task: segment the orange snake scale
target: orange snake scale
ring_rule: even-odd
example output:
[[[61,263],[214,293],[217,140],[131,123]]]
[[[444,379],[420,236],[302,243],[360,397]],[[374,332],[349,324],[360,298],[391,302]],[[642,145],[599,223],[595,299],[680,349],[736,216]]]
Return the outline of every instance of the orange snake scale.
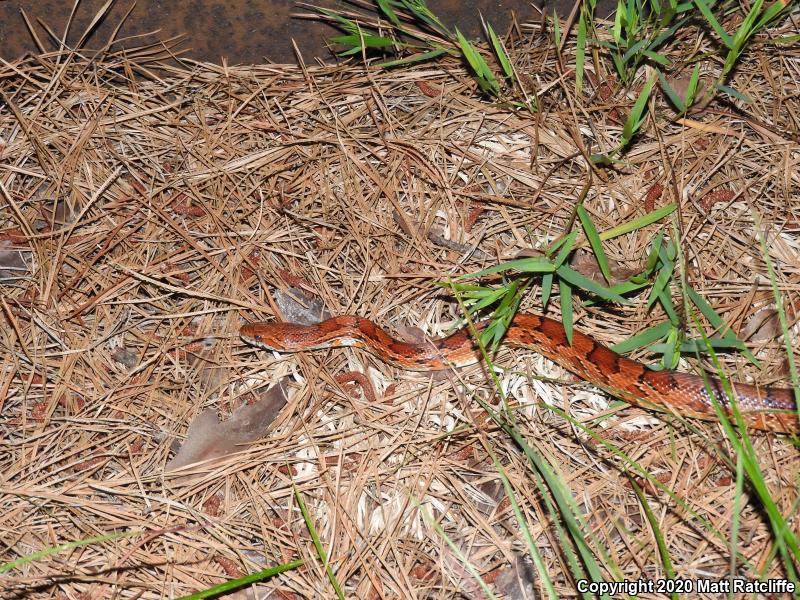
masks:
[[[654,371],[640,363],[619,355],[587,335],[574,331],[571,346],[566,337],[562,323],[546,317],[530,314],[518,313],[512,321],[504,338],[504,343],[510,346],[531,349],[549,358],[587,382],[633,405],[670,411],[678,415],[713,420],[717,418],[713,405],[715,400],[727,415],[733,419],[730,403],[720,380],[668,370]],[[355,316],[339,316],[314,325],[257,322],[245,325],[239,330],[242,340],[254,346],[281,352],[293,352],[336,347],[355,346],[365,349],[384,361],[407,370],[428,371],[468,365],[480,361],[479,349],[466,328],[449,336],[423,343],[408,343],[395,339],[370,320]],[[793,389],[762,387],[732,382],[736,404],[747,426],[763,430],[787,433],[800,433],[800,423]],[[479,322],[476,327],[481,330],[485,325]]]

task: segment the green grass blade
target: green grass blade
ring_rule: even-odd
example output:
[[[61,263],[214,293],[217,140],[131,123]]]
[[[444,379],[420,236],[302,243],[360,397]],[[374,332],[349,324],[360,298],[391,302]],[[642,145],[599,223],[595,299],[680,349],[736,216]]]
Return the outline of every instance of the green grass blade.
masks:
[[[494,91],[499,92],[499,86],[495,80],[493,74],[485,61],[478,51],[463,35],[457,27],[456,30],[456,35],[458,43],[464,56],[472,70],[477,77],[478,82],[485,91]]]
[[[711,11],[710,5],[708,4],[706,0],[694,0],[695,5],[703,15],[708,23],[715,31],[725,46],[729,49],[733,49],[733,39],[723,28]]]
[[[696,354],[704,351],[709,345],[716,350],[733,350],[746,351],[746,346],[740,340],[734,339],[729,339],[709,338],[707,342],[703,340],[686,340],[682,342],[679,348],[681,353],[687,353]]]
[[[646,261],[644,273],[647,278],[653,272],[658,261],[662,246],[664,236],[663,231],[660,231],[651,243],[651,248]]]
[[[384,62],[377,65],[377,67],[386,68],[411,64],[426,61],[450,52],[446,49],[440,48],[430,51],[411,55],[403,58]]]
[[[612,294],[625,295],[648,287],[649,283],[647,280],[639,280],[633,281],[637,278],[632,278],[631,280],[619,283],[609,287],[608,289]]]
[[[645,49],[641,51],[643,55],[653,61],[663,66],[669,66],[672,64],[670,60],[661,54],[652,50]]]
[[[559,251],[553,262],[554,268],[560,267],[566,260],[572,251],[579,231],[575,230],[562,238],[558,243],[553,246],[555,248],[559,248]]]
[[[648,39],[644,38],[632,45],[623,55],[621,60],[626,63],[641,49],[648,43]]]
[[[722,339],[734,341],[744,345],[736,336],[734,332],[729,328],[727,324],[714,310],[691,286],[687,286],[686,291],[689,299],[700,311],[709,322],[717,333]],[[760,368],[760,363],[750,351],[745,347],[742,351],[743,355],[747,357],[750,362]]]
[[[677,13],[674,5],[677,4],[673,1],[671,2],[672,6],[661,6],[658,13],[658,18],[657,22],[659,28],[664,28],[673,20]]]
[[[500,478],[517,522],[525,540],[529,555],[533,562],[548,594],[552,600],[558,600],[558,595],[552,580],[549,574],[544,560],[532,536],[526,519],[519,505],[514,490],[502,465],[491,446],[485,445],[486,449]]]
[[[640,22],[641,12],[638,8],[638,4],[633,0],[628,0],[626,4],[626,29],[628,34],[634,34],[638,32],[640,28]]]
[[[561,45],[561,41],[560,22],[557,13],[555,9],[553,9],[553,28],[554,44],[557,52],[560,52]]]
[[[738,54],[740,50],[744,47],[748,38],[755,32],[753,26],[757,17],[760,12],[763,0],[755,0],[751,6],[750,9],[732,38],[732,49]]]
[[[613,351],[619,354],[624,354],[636,349],[647,346],[665,337],[673,328],[672,324],[668,321],[664,321],[658,325],[647,329],[624,341],[616,344],[611,347]]]
[[[624,124],[621,143],[622,147],[626,146],[631,140],[633,136],[641,126],[644,120],[643,115],[649,99],[651,91],[657,77],[656,74],[646,82],[629,115]]]
[[[773,2],[770,6],[768,6],[758,21],[758,22],[754,24],[753,29],[755,31],[759,31],[777,17],[783,11],[788,8],[792,4],[787,0]]]
[[[125,532],[95,536],[61,544],[44,549],[2,564],[0,566],[0,573],[5,573],[30,563],[55,554],[83,546],[134,536],[142,535],[143,531],[130,531]]]
[[[765,45],[785,45],[794,44],[800,41],[800,34],[796,35],[789,35],[780,37],[775,39],[763,40],[761,43]]]
[[[752,100],[746,94],[742,93],[727,85],[717,84],[714,88],[736,99],[748,104],[752,104]]]
[[[303,516],[305,523],[316,549],[318,558],[323,561],[323,565],[329,580],[336,593],[339,600],[344,600],[344,596],[341,588],[331,567],[327,556],[313,522],[313,520],[295,483],[292,480],[292,486],[295,498]]]
[[[546,273],[542,276],[541,289],[542,289],[541,300],[543,309],[546,311],[550,297],[552,292],[553,284],[553,280],[554,276],[553,273]]]
[[[658,521],[650,506],[644,493],[636,482],[634,478],[628,475],[628,480],[632,487],[640,503],[657,544],[663,567],[666,579],[675,579],[675,574],[668,548],[663,535],[659,526]],[[671,596],[674,600],[678,598],[678,594],[672,591]]]
[[[439,18],[432,12],[423,0],[401,0],[401,5],[418,19],[425,23],[429,27],[447,39],[453,39],[453,34],[443,24]]]
[[[628,301],[623,297],[610,291],[609,288],[604,287],[566,265],[561,265],[556,272],[559,277],[574,287],[590,292],[605,300],[617,302],[623,304],[628,304]]]
[[[590,530],[582,520],[580,510],[570,492],[559,475],[555,473],[548,461],[535,450],[520,433],[517,429],[498,416],[495,420],[504,431],[511,436],[527,457],[532,472],[541,476],[558,509],[558,513],[566,526],[571,540],[578,552],[591,580],[600,581],[602,577],[600,568],[589,546],[584,531]],[[581,567],[577,563],[569,562],[575,576],[580,577]],[[481,406],[491,414],[496,415],[489,405],[479,399]]]
[[[500,273],[511,270],[517,270],[522,272],[541,273],[554,272],[556,269],[552,262],[546,257],[525,257],[527,258],[516,259],[488,267],[475,273],[462,275],[456,278],[456,281],[461,281],[465,279],[477,278],[493,274]]]
[[[672,278],[675,264],[673,256],[673,260],[663,260],[661,267],[651,289],[646,306],[648,310],[650,309],[656,300],[660,298],[662,294],[666,291]]]
[[[592,45],[609,50],[610,51],[617,49],[613,44],[604,40],[595,38],[590,38],[589,42]]]
[[[744,461],[737,455],[735,475],[735,489],[731,528],[731,546],[734,547],[736,542],[739,538],[742,504],[744,489],[745,478]],[[737,573],[736,564],[736,553],[731,551],[730,564],[731,562],[730,571],[732,577]]]
[[[676,31],[685,25],[689,18],[685,18],[676,22],[668,28],[663,31],[658,35],[654,37],[648,46],[648,50],[652,51],[655,50],[668,40],[672,40]]]
[[[564,279],[559,279],[559,288],[561,301],[562,317],[562,321],[568,342],[571,346],[573,337],[573,322],[572,289]]]
[[[610,283],[611,279],[610,269],[604,252],[599,234],[583,204],[576,207],[576,212],[580,220],[597,262],[606,281]],[[556,264],[560,267],[560,262]]]
[[[314,10],[336,22],[337,25],[346,31],[352,34],[357,35],[359,31],[359,25],[354,21],[345,18],[333,11],[319,7],[314,7]]]
[[[573,231],[568,234],[561,236],[551,243],[549,247],[545,251],[546,256],[550,256],[569,241],[571,236],[573,242],[577,236],[577,232]]]
[[[179,598],[178,600],[200,600],[211,597],[216,597],[253,583],[266,580],[276,575],[299,567],[303,565],[305,561],[300,559],[294,561],[252,573],[243,577],[227,581],[221,584],[193,594]]]
[[[612,60],[619,76],[623,81],[628,82],[629,78],[625,65],[622,61],[621,55],[616,52],[611,53]]]
[[[698,86],[699,80],[699,67],[700,67],[699,63],[694,66],[687,89],[686,96],[684,103],[687,108],[692,106],[694,102]]]
[[[667,496],[679,507],[699,522],[709,535],[724,545],[728,541],[721,531],[715,527],[713,523],[696,510],[683,498],[670,489],[638,463],[634,459],[583,422],[577,420],[560,408],[548,405],[547,409],[569,421],[571,425],[590,437],[598,444],[620,459],[625,467],[634,471]],[[740,560],[752,569],[756,566],[744,555],[734,549]],[[719,457],[725,464],[731,464],[724,454]],[[696,430],[697,435],[703,433]]]
[[[680,358],[680,354],[678,350],[678,345],[680,337],[680,331],[676,328],[672,328],[667,336],[665,343],[653,345],[650,349],[655,353],[661,353],[660,366],[664,369],[676,369],[679,363]]]
[[[379,8],[383,13],[396,28],[401,29],[403,28],[398,17],[387,0],[375,0]]]
[[[468,291],[463,289],[460,284],[452,284],[458,292],[466,296],[465,304],[469,305],[470,313],[476,313],[492,305],[508,293],[508,289],[503,287],[495,288],[482,288],[483,292],[479,293]]]
[[[622,23],[625,13],[625,5],[623,0],[618,0],[616,9],[614,13],[615,17],[614,24],[612,28],[612,36],[617,45],[619,46],[623,44],[622,31],[623,23]]]
[[[659,295],[659,302],[667,315],[670,321],[676,329],[678,328],[680,323],[680,319],[674,306],[671,295],[668,290],[663,290]]]
[[[500,382],[491,366],[491,361],[484,344],[478,339],[479,348],[489,367],[489,371],[506,408],[506,412],[501,415],[480,398],[474,398],[497,424],[510,434],[527,455],[534,481],[542,494],[542,498],[552,519],[553,526],[561,546],[561,550],[575,578],[586,578],[586,572],[577,559],[573,548],[577,549],[589,570],[589,574],[595,581],[599,576],[599,569],[589,548],[582,530],[589,530],[581,520],[580,512],[570,494],[569,490],[554,489],[561,481],[546,461],[530,447],[514,425],[513,412],[508,409]],[[568,543],[561,522],[565,522],[573,544]],[[603,553],[606,557],[606,565],[611,562],[608,553]],[[549,497],[554,499],[558,507],[557,512]],[[617,568],[615,574],[622,577]],[[541,478],[548,482],[546,486]],[[588,599],[588,594],[582,595]],[[459,297],[459,304],[463,306]]]
[[[505,286],[505,294],[493,314],[489,324],[481,336],[481,341],[491,348],[493,352],[497,348],[521,302],[521,287],[519,279],[516,279]],[[523,284],[523,289],[527,288],[529,284]]]
[[[496,56],[506,78],[510,80],[514,80],[514,73],[508,56],[501,42],[498,38],[491,25],[487,23],[486,26],[495,55]]]
[[[626,234],[656,222],[675,211],[677,206],[674,202],[654,210],[647,214],[631,221],[605,231],[600,234],[601,240],[606,241],[615,237]]]
[[[576,92],[579,96],[582,92],[584,76],[587,28],[586,21],[587,17],[584,10],[581,10],[581,14],[579,19],[576,42],[575,71]]]
[[[343,35],[330,38],[330,41],[335,44],[350,45],[355,47],[337,54],[340,56],[347,56],[361,52],[365,48],[384,48],[396,45],[396,41],[392,39],[378,36],[368,35],[359,36],[355,35]]]

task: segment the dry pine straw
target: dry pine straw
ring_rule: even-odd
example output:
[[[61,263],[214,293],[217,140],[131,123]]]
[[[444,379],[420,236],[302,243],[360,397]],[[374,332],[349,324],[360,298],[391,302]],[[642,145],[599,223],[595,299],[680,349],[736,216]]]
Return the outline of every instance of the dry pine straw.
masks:
[[[276,291],[299,290],[334,314],[358,313],[398,332],[411,325],[437,336],[459,316],[456,304],[432,282],[540,248],[563,233],[589,174],[574,140],[590,151],[614,146],[633,95],[610,85],[576,98],[572,76],[560,76],[544,38],[533,28],[515,52],[515,63],[538,92],[542,111],[534,117],[488,105],[455,61],[386,72],[354,65],[331,67],[266,66],[233,68],[194,63],[154,70],[157,53],[108,54],[92,63],[76,56],[44,55],[2,67],[0,119],[2,306],[0,396],[0,535],[3,561],[101,533],[139,529],[141,536],[91,545],[28,564],[6,575],[6,595],[33,598],[170,597],[314,552],[290,485],[297,484],[348,597],[456,597],[475,589],[460,563],[413,505],[419,500],[488,581],[525,552],[521,536],[485,446],[498,452],[560,594],[569,597],[575,588],[522,455],[480,413],[468,395],[494,398],[480,366],[440,379],[393,369],[354,349],[275,358],[243,345],[235,334],[243,320],[276,317]],[[784,352],[768,317],[772,299],[753,223],[759,213],[787,305],[798,302],[799,153],[789,131],[797,132],[800,68],[796,48],[756,46],[731,82],[754,100],[744,111],[716,102],[686,125],[670,121],[662,97],[621,168],[593,172],[585,205],[601,231],[675,200],[681,204],[672,228],[666,222],[611,240],[604,246],[620,270],[637,271],[659,226],[681,243],[690,281],[737,332],[751,328],[760,371],[736,355],[724,357],[732,376],[768,384],[786,380]],[[626,578],[663,576],[651,531],[616,459],[541,404],[544,399],[582,419],[606,409],[609,402],[534,355],[503,353],[500,363],[516,369],[503,375],[527,440],[551,460],[577,500],[594,535]],[[716,425],[655,417],[639,409],[622,408],[595,430],[644,466],[729,539],[735,489],[716,444],[725,445]],[[268,435],[194,477],[164,473],[172,442],[183,437],[192,418],[210,406],[225,415],[289,374],[289,402]],[[730,548],[661,491],[649,496],[679,576],[723,576],[730,567]],[[774,500],[785,515],[797,500],[798,451],[783,438],[756,434],[754,441]],[[646,310],[644,296],[628,306],[579,308],[579,328],[612,344],[664,318]],[[333,593],[320,564],[312,561],[265,583],[289,597],[328,597]],[[773,546],[762,512],[745,504],[736,549],[759,569]],[[567,380],[548,384],[536,378],[544,373]],[[590,80],[612,81],[606,70]]]

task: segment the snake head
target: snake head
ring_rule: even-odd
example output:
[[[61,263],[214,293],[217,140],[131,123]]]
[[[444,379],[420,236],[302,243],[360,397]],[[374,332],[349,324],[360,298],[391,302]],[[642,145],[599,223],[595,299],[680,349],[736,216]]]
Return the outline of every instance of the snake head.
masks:
[[[263,323],[250,323],[240,327],[240,338],[248,344],[269,350],[275,350],[279,351],[284,349],[279,344],[276,346],[274,340],[268,335],[269,329],[269,324]]]

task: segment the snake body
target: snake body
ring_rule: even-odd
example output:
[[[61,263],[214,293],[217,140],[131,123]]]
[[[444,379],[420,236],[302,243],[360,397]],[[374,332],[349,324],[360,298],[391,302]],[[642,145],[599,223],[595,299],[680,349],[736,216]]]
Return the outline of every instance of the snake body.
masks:
[[[574,330],[570,345],[561,322],[533,314],[519,313],[513,318],[503,342],[510,346],[531,349],[549,358],[587,382],[633,405],[670,411],[682,416],[713,420],[717,418],[713,401],[733,420],[733,413],[721,380],[668,370],[654,371],[640,363],[619,355],[587,335]],[[363,348],[386,362],[407,370],[428,371],[464,366],[478,362],[481,356],[478,346],[467,329],[424,343],[408,343],[395,339],[370,320],[355,316],[338,316],[314,325],[258,322],[245,325],[239,330],[242,340],[254,346],[281,352],[292,352],[348,346]],[[800,423],[793,389],[762,387],[733,382],[734,398],[745,424],[756,429],[786,433],[800,433]],[[478,323],[476,327],[480,331],[486,324]]]

